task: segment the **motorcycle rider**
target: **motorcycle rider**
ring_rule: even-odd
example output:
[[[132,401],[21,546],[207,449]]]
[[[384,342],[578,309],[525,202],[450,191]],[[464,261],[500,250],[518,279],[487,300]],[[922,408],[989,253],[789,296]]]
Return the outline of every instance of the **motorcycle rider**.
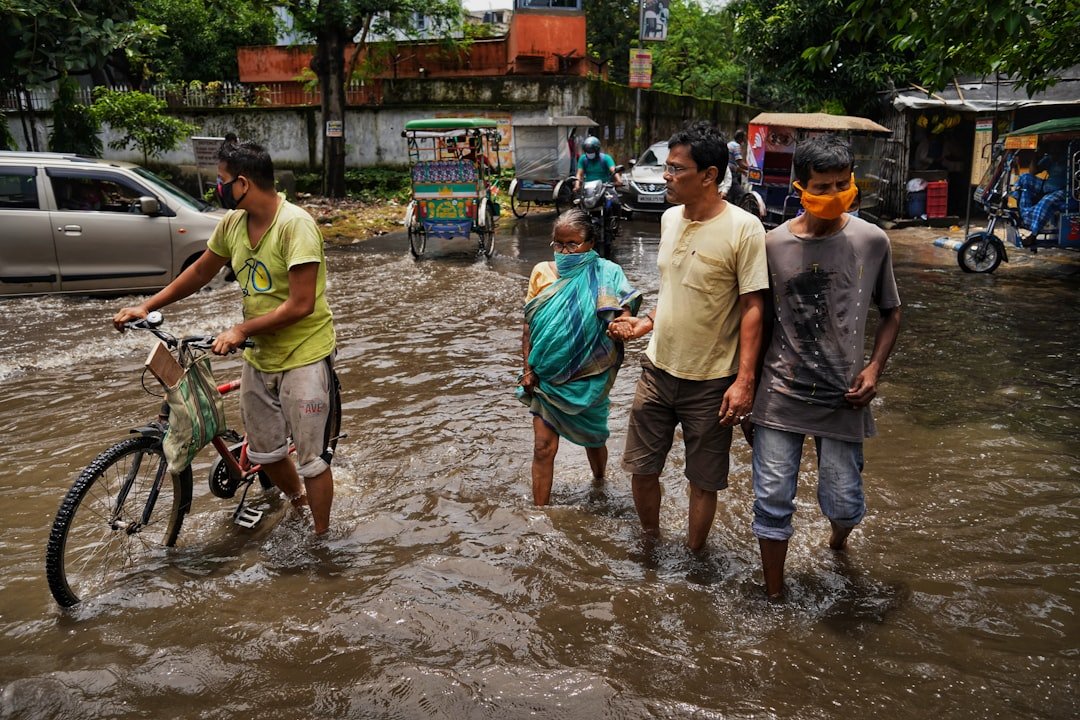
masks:
[[[582,144],[583,153],[579,160],[574,185],[574,192],[579,191],[583,182],[597,180],[612,182],[617,186],[622,184],[621,174],[615,171],[615,162],[611,156],[601,152],[601,144],[599,139],[594,136],[588,136]]]

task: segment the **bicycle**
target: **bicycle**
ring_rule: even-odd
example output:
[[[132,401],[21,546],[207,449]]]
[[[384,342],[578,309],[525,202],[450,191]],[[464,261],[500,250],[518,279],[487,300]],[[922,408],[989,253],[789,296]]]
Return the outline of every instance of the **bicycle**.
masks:
[[[192,503],[193,475],[190,466],[177,475],[168,473],[162,442],[168,427],[169,405],[163,402],[155,420],[130,430],[134,436],[110,446],[81,471],[61,502],[50,531],[45,557],[46,578],[54,599],[61,607],[70,607],[118,577],[175,544]],[[260,465],[249,462],[246,439],[230,428],[213,439],[212,444],[219,456],[210,469],[208,481],[212,495],[229,500],[244,488],[231,520],[240,527],[253,528],[261,521],[264,512],[246,504],[248,491],[257,478],[264,490],[273,487]],[[170,353],[189,349],[207,351],[215,341],[213,336],[190,336],[179,339],[158,328],[164,320],[160,312],[151,312],[146,319],[125,323],[125,328],[152,332],[165,346]],[[340,387],[336,374],[331,372],[332,381],[330,430],[327,454],[331,458],[341,437]],[[217,385],[222,396],[241,387],[238,379]],[[144,369],[143,386],[149,394],[153,394],[146,386]]]

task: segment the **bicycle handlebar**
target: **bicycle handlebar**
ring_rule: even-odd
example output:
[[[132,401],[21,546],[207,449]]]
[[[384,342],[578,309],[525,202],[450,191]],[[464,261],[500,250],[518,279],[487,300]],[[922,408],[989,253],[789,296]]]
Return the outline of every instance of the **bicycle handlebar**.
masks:
[[[165,319],[159,311],[149,312],[146,318],[129,321],[123,324],[125,329],[140,330],[148,330],[173,350],[182,345],[201,350],[210,350],[217,336],[196,335],[179,338],[159,328]],[[243,348],[252,348],[256,345],[251,339],[247,339],[239,346]]]

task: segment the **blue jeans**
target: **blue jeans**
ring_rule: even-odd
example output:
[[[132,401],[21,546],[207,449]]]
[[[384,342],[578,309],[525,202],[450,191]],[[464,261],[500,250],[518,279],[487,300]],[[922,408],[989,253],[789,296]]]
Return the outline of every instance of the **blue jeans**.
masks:
[[[755,497],[752,530],[756,538],[787,541],[793,533],[791,522],[794,511],[798,476],[805,435],[759,426],[754,429],[752,472]],[[815,436],[818,461],[818,502],[823,514],[838,526],[849,528],[858,524],[866,514],[861,474],[864,464],[862,443]]]

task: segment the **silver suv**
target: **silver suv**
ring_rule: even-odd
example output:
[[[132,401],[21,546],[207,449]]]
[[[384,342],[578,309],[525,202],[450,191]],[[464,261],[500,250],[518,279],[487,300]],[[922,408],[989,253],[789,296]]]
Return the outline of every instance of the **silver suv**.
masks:
[[[190,195],[138,165],[64,154],[20,152],[0,152],[0,295],[152,291],[164,287],[205,250],[208,239],[224,212]]]

